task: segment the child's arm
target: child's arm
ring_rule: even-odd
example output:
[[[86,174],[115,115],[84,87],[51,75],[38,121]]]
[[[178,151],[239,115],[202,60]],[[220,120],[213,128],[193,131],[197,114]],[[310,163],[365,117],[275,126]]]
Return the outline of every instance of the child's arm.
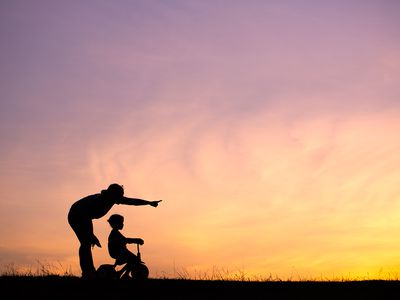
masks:
[[[143,245],[144,244],[144,240],[140,238],[126,238],[126,242],[130,244],[134,243],[135,244]]]

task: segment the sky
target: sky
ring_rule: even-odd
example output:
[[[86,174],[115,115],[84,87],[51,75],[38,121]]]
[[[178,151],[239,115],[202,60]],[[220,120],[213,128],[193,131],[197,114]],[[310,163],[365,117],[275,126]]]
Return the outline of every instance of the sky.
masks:
[[[143,238],[142,256],[153,277],[244,275],[251,278],[307,279],[364,278],[398,278],[400,270],[400,37],[400,2],[392,0],[285,1],[211,1],[95,0],[49,1],[7,0],[0,3],[0,266],[35,270],[39,266],[52,266],[60,272],[67,270],[79,276],[78,242],[67,221],[68,210],[76,200],[99,192],[113,182],[123,184],[128,197],[162,201],[158,207],[117,205],[104,217],[94,221],[94,230],[103,247],[93,249],[95,265],[114,262],[107,254],[108,216],[117,212],[125,217],[124,236]]]

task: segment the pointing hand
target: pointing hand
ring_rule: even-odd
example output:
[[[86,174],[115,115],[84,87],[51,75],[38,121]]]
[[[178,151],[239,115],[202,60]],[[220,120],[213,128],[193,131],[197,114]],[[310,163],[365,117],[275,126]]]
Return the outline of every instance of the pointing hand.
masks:
[[[149,204],[152,205],[150,206],[157,207],[159,203],[160,202],[163,200],[158,200],[157,201],[153,201]]]

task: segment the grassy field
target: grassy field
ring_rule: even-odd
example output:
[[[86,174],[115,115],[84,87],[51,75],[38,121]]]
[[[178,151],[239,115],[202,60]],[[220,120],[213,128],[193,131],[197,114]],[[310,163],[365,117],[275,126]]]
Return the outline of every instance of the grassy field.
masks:
[[[8,295],[7,299],[89,299],[184,299],[200,299],[204,300],[213,299],[353,299],[400,299],[400,281],[359,281],[337,282],[320,282],[312,281],[296,282],[292,281],[280,282],[205,280],[166,279],[149,279],[143,283],[128,281],[105,281],[97,280],[89,281],[73,276],[0,276],[0,290],[3,295]]]

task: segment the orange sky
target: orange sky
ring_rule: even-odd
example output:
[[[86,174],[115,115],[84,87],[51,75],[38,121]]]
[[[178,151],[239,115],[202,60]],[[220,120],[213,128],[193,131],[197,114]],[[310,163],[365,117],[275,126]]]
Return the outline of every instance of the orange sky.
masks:
[[[354,278],[396,278],[400,265],[400,215],[399,100],[400,59],[397,18],[400,6],[392,1],[351,1],[323,4],[317,1],[306,1],[300,6],[296,1],[244,3],[240,1],[198,2],[99,1],[91,5],[71,0],[58,6],[49,1],[0,3],[2,50],[0,78],[1,89],[0,208],[0,265],[35,269],[38,262],[54,264],[79,275],[78,242],[66,220],[68,209],[73,202],[87,195],[99,192],[113,182],[123,183],[127,196],[163,201],[158,208],[116,206],[109,212],[125,215],[124,235],[145,239],[142,255],[153,276],[173,277],[186,272],[192,276],[217,270],[225,274],[245,274],[250,278],[313,279]],[[104,246],[93,250],[96,265],[113,262],[107,253],[106,242],[110,230],[106,217],[94,222],[95,232]]]

